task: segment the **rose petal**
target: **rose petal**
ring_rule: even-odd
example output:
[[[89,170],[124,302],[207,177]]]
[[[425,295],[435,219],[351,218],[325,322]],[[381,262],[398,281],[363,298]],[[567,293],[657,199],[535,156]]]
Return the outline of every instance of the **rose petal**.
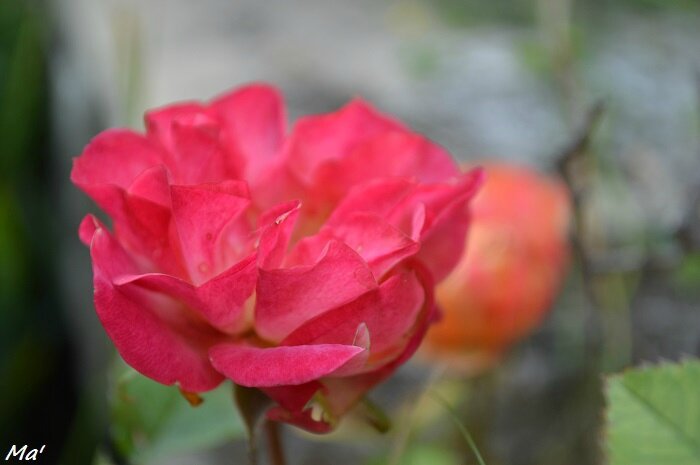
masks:
[[[324,228],[324,233],[340,239],[354,250],[367,262],[377,281],[388,271],[403,260],[416,254],[420,250],[420,245],[396,228],[392,226],[379,216],[369,213],[353,213],[344,218],[343,222],[336,222],[333,227]]]
[[[206,116],[205,107],[199,102],[182,102],[147,111],[144,117],[145,124],[148,136],[153,140],[157,141],[169,150],[172,150],[174,143],[172,130],[175,125],[194,125],[212,123]]]
[[[171,207],[171,202],[169,190],[169,181],[166,167],[159,163],[158,165],[148,168],[135,177],[128,187],[127,192],[129,196],[143,199],[168,209]]]
[[[396,121],[379,113],[369,105],[357,99],[348,104],[339,111],[323,115],[307,117],[299,120],[292,131],[288,153],[288,162],[295,175],[307,184],[311,184],[318,166],[331,159],[340,159],[346,156],[359,144],[386,131],[397,130],[403,130],[403,126]]]
[[[326,405],[332,415],[337,417],[342,415],[355,405],[366,392],[389,377],[403,364],[413,356],[423,340],[430,325],[434,320],[437,309],[434,302],[432,278],[426,269],[417,266],[415,270],[426,292],[424,312],[418,320],[410,338],[400,354],[388,363],[371,372],[343,378],[328,377],[323,380]]]
[[[175,181],[180,184],[218,183],[228,179],[237,179],[241,177],[244,161],[235,155],[224,149],[220,141],[219,126],[201,126],[181,125],[176,123],[171,130],[173,145],[171,153],[174,158],[172,166],[175,176]]]
[[[421,250],[416,257],[425,262],[438,279],[443,279],[456,264],[463,246],[469,219],[468,202],[477,191],[482,181],[482,171],[474,170],[447,182],[429,184],[412,182],[402,178],[376,181],[357,188],[350,192],[333,213],[327,222],[327,228],[335,228],[349,221],[360,212],[379,216],[416,242],[420,243]]]
[[[481,169],[475,169],[447,182],[430,184],[416,184],[412,190],[387,212],[388,221],[415,239],[424,238],[439,221],[445,211],[450,211],[454,208],[465,207],[468,200],[475,195],[482,183],[483,173]],[[414,213],[418,207],[425,208],[424,220],[419,231],[411,230],[415,224]],[[462,210],[466,213],[466,207]]]
[[[139,174],[148,168],[162,163],[163,153],[159,148],[142,135],[129,130],[114,129],[102,132],[91,141],[80,156],[74,159],[71,174],[71,181],[85,192],[106,212],[111,215],[118,213],[121,207],[121,194]]]
[[[422,283],[413,272],[402,271],[390,277],[375,291],[368,293],[345,305],[337,307],[309,320],[286,337],[280,344],[285,345],[324,344],[332,343],[349,344],[358,344],[358,328],[365,326],[372,340],[369,363],[375,367],[400,353],[413,333],[418,317],[426,302],[426,292]]]
[[[222,381],[223,376],[214,370],[208,360],[207,347],[216,342],[216,335],[185,313],[177,303],[170,300],[164,300],[153,294],[145,291],[137,292],[125,292],[113,283],[120,275],[135,272],[135,266],[126,253],[104,228],[97,227],[91,242],[91,252],[93,263],[96,311],[101,322],[123,359],[139,372],[163,384],[177,384],[186,391],[200,392],[212,389]]]
[[[450,192],[438,193],[432,198],[421,198],[420,194],[410,201],[423,201],[425,208],[425,219],[420,230],[415,230],[413,234],[421,237],[421,249],[416,257],[424,263],[432,273],[437,283],[445,278],[456,265],[460,258],[464,245],[470,218],[469,209],[469,202],[477,192],[483,181],[483,173],[479,170],[474,170],[460,177],[458,184]]]
[[[233,344],[220,344],[209,350],[212,363],[216,369],[239,385],[250,387],[263,387],[293,385],[301,385],[330,374],[340,368],[358,354],[365,350],[361,347],[339,344],[327,344],[285,347],[260,348]]]
[[[342,366],[329,375],[333,377],[343,377],[353,375],[363,371],[367,365],[370,355],[370,336],[367,324],[363,322],[357,328],[353,340],[352,345],[363,348],[364,350],[351,359]]]
[[[304,199],[304,207],[307,208],[305,196],[308,194],[308,190],[289,172],[288,167],[283,160],[276,158],[272,158],[258,174],[250,179],[250,184],[253,201],[260,211],[265,211],[278,205],[289,202],[289,199]]]
[[[413,355],[420,345],[429,326],[426,319],[422,321],[400,354],[392,361],[372,371],[344,377],[327,377],[323,379],[325,405],[328,409],[330,414],[335,417],[340,417],[352,408],[368,391],[387,379],[403,364]]]
[[[281,95],[274,87],[263,84],[253,84],[217,98],[210,104],[210,112],[220,120],[228,143],[237,149],[238,153],[246,160],[246,178],[250,180],[257,178],[270,160],[280,151],[286,128],[284,109]]]
[[[314,265],[272,270],[260,269],[256,295],[255,325],[258,335],[273,342],[280,340],[307,320],[317,315],[353,300],[370,290],[376,288],[376,282],[367,265],[357,253],[339,241],[331,240],[323,254]]]
[[[94,215],[88,214],[83,219],[80,224],[79,229],[79,237],[81,241],[84,244],[89,247],[92,241],[95,232],[98,228],[103,227],[99,221]]]
[[[272,208],[261,215],[259,222],[262,231],[258,247],[258,264],[261,269],[272,269],[280,267],[285,257],[286,252],[301,206],[300,201],[292,201]]]
[[[340,163],[341,168],[345,176],[354,177],[358,184],[362,180],[361,176],[364,172],[365,177],[404,177],[427,183],[440,182],[456,176],[460,173],[458,166],[446,151],[421,135],[405,131],[390,131],[372,139],[359,147]]]
[[[373,214],[385,218],[408,195],[415,189],[415,183],[407,179],[401,178],[389,178],[370,182],[352,189],[338,205],[325,224],[332,227],[337,224],[341,224],[354,214],[361,213]]]
[[[218,184],[206,184],[195,186],[171,186],[173,216],[182,249],[183,256],[192,281],[196,284],[202,283],[226,267],[227,263],[221,263],[221,236],[225,226],[238,219],[249,205],[249,199],[244,196],[245,184],[238,181],[225,181]]]
[[[223,273],[199,286],[194,286],[187,282],[172,276],[161,274],[148,274],[126,277],[118,281],[119,287],[137,286],[168,295],[186,304],[194,311],[198,312],[212,325],[221,331],[233,334],[241,332],[251,323],[247,321],[244,304],[254,291],[257,275],[255,256],[251,255]]]
[[[344,196],[349,189],[373,179],[399,177],[429,183],[444,181],[458,175],[459,169],[448,153],[422,136],[413,133],[401,131],[389,131],[374,137],[360,144],[345,157],[327,160],[319,165],[314,179],[312,188],[316,197],[321,196],[328,197],[336,202]]]
[[[170,222],[171,224],[170,189],[167,172],[163,165],[156,165],[139,174],[123,195],[123,200],[118,214],[113,215],[115,234],[126,249],[144,264],[149,263],[147,268],[178,276],[185,276],[186,272],[183,267],[180,259],[179,244],[174,249],[171,245]]]
[[[292,412],[301,412],[312,398],[316,392],[323,389],[323,385],[317,381],[310,381],[310,382],[298,385],[265,387],[260,389],[283,408]]]

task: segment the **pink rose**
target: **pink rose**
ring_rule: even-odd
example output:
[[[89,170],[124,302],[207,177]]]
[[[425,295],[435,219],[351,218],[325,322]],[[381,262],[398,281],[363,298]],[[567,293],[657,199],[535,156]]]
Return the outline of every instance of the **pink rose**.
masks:
[[[176,384],[185,391],[200,392],[213,389],[227,377],[238,385],[259,388],[277,403],[267,417],[318,432],[324,432],[370,388],[386,378],[415,351],[434,315],[433,284],[446,276],[459,258],[468,221],[467,205],[479,184],[480,172],[462,173],[444,150],[358,99],[334,113],[302,118],[288,135],[282,101],[277,89],[256,83],[205,103],[181,103],[146,113],[146,134],[120,129],[101,132],[75,160],[71,178],[112,218],[113,233],[90,214],[80,224],[80,238],[90,248],[94,270],[95,306],[99,318],[124,360],[139,372],[163,384]],[[312,399],[325,407],[323,418],[311,417]]]

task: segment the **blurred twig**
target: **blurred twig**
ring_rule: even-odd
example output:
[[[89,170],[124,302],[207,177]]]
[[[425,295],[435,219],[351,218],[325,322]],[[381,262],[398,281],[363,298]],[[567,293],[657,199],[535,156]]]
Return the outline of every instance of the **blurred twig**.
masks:
[[[556,162],[556,169],[567,185],[572,196],[574,215],[574,232],[572,240],[580,259],[585,274],[591,274],[591,263],[582,241],[586,232],[583,217],[583,199],[590,187],[591,170],[590,166],[586,166],[588,151],[593,134],[605,110],[605,106],[602,101],[598,101],[589,110],[582,124],[570,141],[558,154],[555,158]]]
[[[557,168],[564,177],[568,180],[571,174],[568,170],[571,164],[586,154],[593,134],[599,122],[605,111],[605,105],[603,101],[599,100],[591,106],[586,115],[585,119],[568,144],[561,150],[556,158],[557,162]]]
[[[571,239],[575,254],[581,267],[583,285],[591,306],[588,316],[587,334],[588,352],[596,356],[600,352],[602,323],[598,310],[600,303],[593,287],[594,272],[591,258],[586,249],[584,242],[587,232],[584,217],[584,199],[590,189],[592,170],[590,163],[589,149],[593,135],[605,111],[605,106],[602,101],[598,101],[589,109],[583,122],[570,141],[556,156],[556,169],[561,176],[571,192],[573,205],[573,230]]]

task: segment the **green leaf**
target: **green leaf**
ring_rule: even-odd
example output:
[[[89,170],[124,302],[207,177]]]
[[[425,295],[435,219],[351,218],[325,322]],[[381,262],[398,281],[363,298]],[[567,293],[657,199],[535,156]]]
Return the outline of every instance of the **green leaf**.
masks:
[[[230,398],[230,385],[225,383],[217,389],[208,393],[201,394],[203,401],[199,406],[193,407],[179,391],[177,387],[162,385],[143,376],[128,367],[119,378],[112,402],[112,437],[119,452],[135,464],[148,463],[187,452],[209,448],[244,436],[243,424]]]
[[[666,364],[651,368],[630,370],[620,375],[613,376],[608,379],[607,390],[609,405],[607,415],[607,447],[610,465],[700,465],[700,363],[696,360],[677,364]]]

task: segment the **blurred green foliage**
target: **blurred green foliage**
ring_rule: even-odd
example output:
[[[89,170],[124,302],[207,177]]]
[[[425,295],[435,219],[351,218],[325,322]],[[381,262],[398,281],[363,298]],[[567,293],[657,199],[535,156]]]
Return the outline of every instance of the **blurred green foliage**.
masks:
[[[0,56],[0,87],[1,91],[0,118],[0,134],[2,138],[3,152],[1,169],[4,175],[12,174],[31,175],[28,165],[32,163],[31,157],[25,156],[35,146],[35,138],[37,130],[36,124],[43,116],[43,106],[45,102],[45,58],[42,33],[42,23],[43,19],[37,10],[20,1],[4,3],[0,11],[0,42],[2,49]]]
[[[686,255],[678,268],[673,275],[675,285],[680,291],[689,294],[696,294],[700,293],[700,253],[697,252]]]
[[[191,406],[176,387],[163,385],[147,378],[120,362],[116,365],[117,379],[116,386],[111,396],[111,414],[110,429],[117,456],[127,459],[128,463],[135,465],[163,461],[179,455],[213,447],[235,439],[244,438],[245,428],[234,406],[231,386],[227,382],[215,390],[201,395],[203,402],[195,407]],[[107,460],[103,454],[97,460]]]
[[[544,0],[494,0],[490,1],[476,0],[423,0],[426,4],[430,4],[445,24],[455,27],[468,27],[491,22],[495,22],[501,24],[505,22],[518,25],[530,25],[535,18],[535,12],[538,4]],[[642,12],[646,11],[651,12],[674,9],[689,10],[696,10],[700,8],[700,3],[696,0],[595,0],[579,1],[567,0],[565,3],[581,11],[589,11],[605,9],[632,8]]]
[[[411,445],[403,454],[399,462],[391,465],[456,465],[463,463],[460,456],[456,451],[440,445],[420,443]],[[373,459],[367,462],[367,465],[388,465],[388,462],[383,459]]]
[[[0,438],[21,444],[39,442],[49,445],[41,458],[50,464],[59,453],[68,423],[72,417],[75,399],[70,352],[62,317],[55,277],[55,262],[56,206],[52,204],[51,177],[48,136],[48,111],[46,33],[46,20],[40,2],[11,1],[0,4],[0,372],[2,376],[2,394],[0,398]]]
[[[674,8],[687,9],[697,9],[699,5],[696,0],[625,0],[620,3],[627,3],[631,5],[653,9],[670,9]],[[607,1],[611,3],[611,0]]]
[[[533,0],[494,0],[487,2],[480,0],[433,0],[429,2],[434,6],[440,18],[447,24],[454,27],[467,27],[481,22],[490,21],[518,23],[529,23],[533,17]]]

